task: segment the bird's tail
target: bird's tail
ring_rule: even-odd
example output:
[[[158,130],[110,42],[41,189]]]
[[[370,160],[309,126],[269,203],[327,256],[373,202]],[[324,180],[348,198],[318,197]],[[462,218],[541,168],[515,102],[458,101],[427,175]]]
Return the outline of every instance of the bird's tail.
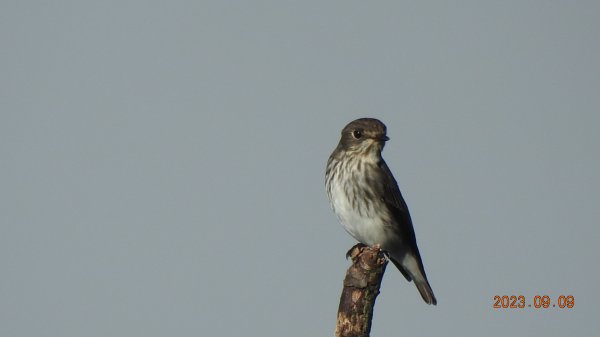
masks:
[[[426,278],[420,278],[420,280],[415,279],[414,281],[417,288],[423,299],[427,304],[431,304],[436,305],[437,301],[433,292],[433,291]]]
[[[428,304],[436,305],[437,301],[430,285],[428,282],[422,263],[419,256],[415,257],[410,254],[405,254],[401,260],[390,256],[390,258],[393,263],[398,268],[408,281],[414,281],[415,284],[424,301]]]

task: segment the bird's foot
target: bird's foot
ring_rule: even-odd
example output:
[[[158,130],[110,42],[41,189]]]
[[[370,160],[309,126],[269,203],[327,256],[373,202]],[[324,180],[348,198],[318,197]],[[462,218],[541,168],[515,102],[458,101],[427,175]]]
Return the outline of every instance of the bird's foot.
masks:
[[[352,257],[357,255],[352,253],[355,251],[353,250],[358,249],[360,253],[360,251],[365,248],[369,246],[362,243],[358,243],[355,245],[347,251],[346,255],[346,259]]]

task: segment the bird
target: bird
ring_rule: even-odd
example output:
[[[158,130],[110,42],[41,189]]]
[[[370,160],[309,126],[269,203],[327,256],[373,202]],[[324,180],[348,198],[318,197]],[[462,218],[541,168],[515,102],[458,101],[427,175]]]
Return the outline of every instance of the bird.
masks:
[[[436,305],[437,301],[426,275],[418,247],[411,217],[406,203],[395,179],[382,156],[382,151],[388,139],[386,125],[376,118],[360,118],[349,123],[343,128],[339,142],[326,163],[325,186],[331,208],[346,231],[360,243],[369,246],[379,245],[391,261],[409,282],[413,281],[426,304]]]

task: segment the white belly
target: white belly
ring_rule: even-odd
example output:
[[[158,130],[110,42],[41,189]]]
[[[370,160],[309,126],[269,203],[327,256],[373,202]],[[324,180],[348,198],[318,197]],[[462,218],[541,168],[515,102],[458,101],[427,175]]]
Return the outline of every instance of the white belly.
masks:
[[[384,247],[390,238],[389,227],[389,217],[385,214],[376,214],[372,207],[367,207],[364,202],[360,203],[355,203],[354,208],[347,194],[341,186],[342,185],[332,186],[331,191],[330,202],[335,214],[347,232],[352,235],[355,239],[364,244],[371,246],[375,244],[379,244]]]

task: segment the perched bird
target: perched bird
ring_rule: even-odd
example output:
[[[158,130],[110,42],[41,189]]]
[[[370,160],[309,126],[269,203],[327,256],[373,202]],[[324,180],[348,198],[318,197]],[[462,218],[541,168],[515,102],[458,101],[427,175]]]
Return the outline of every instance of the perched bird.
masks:
[[[417,244],[412,222],[407,205],[402,196],[396,181],[381,154],[384,145],[389,139],[386,135],[386,127],[381,121],[371,118],[361,118],[351,122],[342,129],[340,142],[329,158],[326,169],[326,188],[331,207],[346,231],[361,243],[371,246],[378,244],[388,255],[391,261],[409,281],[414,281],[417,288],[426,303],[436,305],[437,301],[427,279]]]

